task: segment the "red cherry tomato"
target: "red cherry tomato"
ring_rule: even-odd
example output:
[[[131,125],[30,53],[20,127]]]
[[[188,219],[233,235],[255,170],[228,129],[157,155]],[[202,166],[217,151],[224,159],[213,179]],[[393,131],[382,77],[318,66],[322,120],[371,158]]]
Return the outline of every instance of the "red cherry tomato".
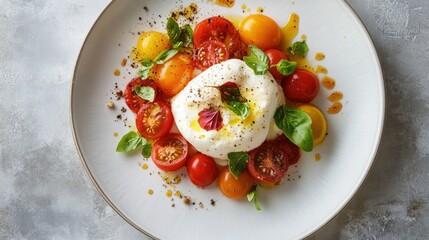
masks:
[[[297,164],[300,158],[300,152],[299,147],[290,141],[285,135],[281,135],[275,139],[275,144],[280,148],[286,153],[286,157],[289,164],[290,165],[292,165]]]
[[[136,124],[138,131],[140,135],[147,139],[155,140],[167,134],[170,130],[173,124],[173,116],[170,107],[166,102],[160,100],[156,100],[153,102],[149,102],[141,106],[136,119]]]
[[[152,149],[151,158],[157,167],[164,171],[174,171],[179,169],[185,165],[187,159],[188,149],[188,144],[186,140],[179,134],[170,134],[163,137],[155,142]]]
[[[269,65],[273,65],[276,64],[283,59],[288,60],[288,57],[281,51],[277,49],[268,49],[270,50],[266,50],[265,53],[268,56],[269,60]],[[280,81],[286,77],[282,74],[274,67],[275,68],[270,68],[269,71],[272,74],[275,79]]]
[[[281,86],[282,84],[284,94],[287,99],[298,102],[306,103],[311,101],[315,98],[318,93],[319,89],[319,81],[317,77],[312,73],[308,71],[300,69],[296,69],[294,73],[288,76],[282,81]]]
[[[134,87],[139,86],[146,86],[151,87],[155,90],[155,94],[157,94],[157,87],[155,83],[151,80],[148,79],[144,80],[140,79],[142,78],[134,78],[127,84],[123,94],[126,103],[128,107],[132,112],[137,113],[142,105],[147,103],[148,101],[138,96],[134,91]]]
[[[223,43],[218,41],[210,40],[205,42],[204,42],[197,48],[193,57],[195,64],[199,69],[204,70],[215,64],[225,61],[229,59],[229,53],[227,49]]]
[[[276,141],[266,141],[259,147],[253,150],[249,154],[249,160],[247,164],[247,169],[252,177],[257,181],[261,183],[267,183],[267,184],[279,182],[287,171],[289,166],[287,152],[281,148],[277,146]]]
[[[205,155],[201,153],[196,153],[188,159],[187,164],[186,162],[188,176],[193,184],[200,187],[204,187],[209,185],[214,182],[218,174],[218,169],[216,164],[213,158]]]
[[[204,42],[210,40],[215,40],[224,43],[229,52],[230,57],[240,48],[241,44],[240,36],[232,23],[228,20],[222,17],[212,17],[202,21],[195,27],[193,40],[195,48],[197,48]]]

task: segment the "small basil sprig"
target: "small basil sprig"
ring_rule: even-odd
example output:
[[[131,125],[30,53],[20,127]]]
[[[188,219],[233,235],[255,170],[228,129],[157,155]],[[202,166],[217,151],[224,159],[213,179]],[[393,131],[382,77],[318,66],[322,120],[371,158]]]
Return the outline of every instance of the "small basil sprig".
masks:
[[[146,100],[150,102],[153,102],[155,98],[155,91],[152,87],[146,86],[135,86],[133,89],[134,92],[141,98]],[[146,81],[148,81],[147,79]]]
[[[303,111],[299,109],[294,108],[285,106],[280,106],[276,111],[274,117],[275,122],[278,128],[280,128],[289,139],[295,144],[305,151],[308,152],[312,151],[313,147],[313,136],[311,127],[312,121],[308,114]]]
[[[150,157],[150,155],[152,147],[148,141],[144,138],[140,136],[137,132],[133,131],[130,131],[122,137],[117,146],[116,151],[119,152],[130,152],[137,149],[137,148],[141,146],[143,147],[142,156],[146,158]]]
[[[178,23],[172,18],[170,17],[167,22],[166,31],[167,29],[167,34],[169,37],[171,45],[172,43],[173,48],[190,47],[193,41],[193,31],[189,24],[184,25],[181,29]]]
[[[294,56],[300,56],[305,57],[307,53],[309,50],[308,46],[305,41],[304,39],[303,41],[299,41],[294,43],[291,47],[288,48],[289,53]]]
[[[223,103],[225,103],[230,110],[239,116],[244,120],[245,119],[249,116],[250,112],[250,107],[246,100],[241,94],[237,84],[233,82],[227,82],[220,86],[209,86],[207,87],[212,87],[218,89],[221,95],[221,99]]]
[[[248,153],[244,152],[232,152],[227,154],[229,162],[229,169],[230,171],[237,180],[239,176],[242,172],[243,172],[246,167],[249,157]]]
[[[193,31],[189,24],[187,24],[181,28],[180,28],[178,23],[172,18],[168,18],[166,29],[167,31],[167,35],[169,36],[170,42],[173,47],[172,49],[167,49],[159,53],[155,59],[153,60],[149,58],[145,58],[140,61],[143,67],[139,70],[138,74],[142,79],[146,79],[152,67],[156,64],[162,64],[174,56],[183,48],[187,48],[191,46],[193,41]]]
[[[254,205],[257,211],[260,211],[261,209],[260,204],[259,206],[258,195],[258,188],[257,190],[258,185],[254,185],[251,190],[247,195],[247,198],[249,202],[253,200],[254,201]]]
[[[268,71],[269,67],[269,60],[267,55],[260,49],[253,45],[249,45],[248,47],[250,55],[248,56],[244,56],[243,59],[246,64],[252,69],[256,75],[262,75],[266,73]]]
[[[249,45],[249,51],[250,55],[243,57],[244,62],[254,71],[255,75],[264,75],[269,69],[275,67],[282,74],[286,76],[292,74],[295,70],[297,63],[293,61],[289,61],[284,59],[280,60],[277,64],[269,65],[269,59],[267,55],[260,49],[253,45]]]
[[[156,64],[162,64],[164,63],[178,53],[180,51],[177,49],[166,49],[158,54],[156,58],[153,61],[149,58],[145,58],[140,61],[141,65],[142,63],[142,67],[139,71],[138,74],[142,79],[146,79],[148,76],[149,72],[156,62]]]

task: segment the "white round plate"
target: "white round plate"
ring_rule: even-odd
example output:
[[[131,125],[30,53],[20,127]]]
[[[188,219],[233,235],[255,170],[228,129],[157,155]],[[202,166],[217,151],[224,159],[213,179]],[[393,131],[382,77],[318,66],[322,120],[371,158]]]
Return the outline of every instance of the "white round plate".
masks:
[[[298,239],[306,237],[328,222],[343,208],[356,192],[366,176],[376,155],[382,131],[384,115],[384,90],[382,74],[377,55],[369,35],[360,21],[344,0],[318,0],[296,1],[289,0],[251,1],[237,0],[233,8],[225,8],[206,1],[129,0],[125,1],[112,1],[96,22],[83,45],[75,70],[71,92],[71,117],[75,141],[84,166],[96,188],[113,209],[132,225],[149,236],[162,239],[271,239],[275,237],[283,239]],[[329,76],[338,81],[335,90],[344,92],[343,109],[339,114],[332,115],[326,114],[329,134],[324,142],[310,153],[304,153],[297,168],[291,167],[289,181],[285,179],[276,190],[260,190],[261,211],[255,211],[253,204],[244,199],[236,201],[223,197],[214,184],[206,189],[198,189],[185,177],[176,187],[166,186],[151,161],[144,161],[138,153],[129,155],[116,153],[115,148],[121,136],[130,130],[122,121],[115,120],[125,102],[115,101],[116,109],[112,110],[106,107],[116,82],[121,89],[136,73],[137,69],[120,65],[138,39],[138,32],[154,29],[164,32],[165,22],[171,11],[190,4],[195,1],[198,6],[197,20],[216,15],[248,15],[242,10],[243,2],[254,14],[259,6],[281,25],[285,24],[291,12],[300,15],[300,29],[297,39],[303,34],[307,34],[307,42],[310,47],[308,58],[313,65],[321,64],[329,70]],[[186,205],[177,197],[166,197],[167,189],[178,190],[191,197],[195,205]],[[323,109],[327,109],[330,103],[326,98],[330,92],[321,86],[321,92],[313,103]],[[317,63],[313,58],[316,52],[326,53],[326,59]],[[133,123],[134,115],[128,111],[125,115]],[[138,163],[148,163],[149,169],[143,170]],[[121,70],[121,76],[117,77],[113,75],[115,69]],[[321,160],[316,162],[313,156],[320,152]],[[210,204],[211,198],[217,202],[214,206]],[[118,132],[120,137],[114,137],[113,132]],[[154,191],[153,195],[148,194],[149,188]]]

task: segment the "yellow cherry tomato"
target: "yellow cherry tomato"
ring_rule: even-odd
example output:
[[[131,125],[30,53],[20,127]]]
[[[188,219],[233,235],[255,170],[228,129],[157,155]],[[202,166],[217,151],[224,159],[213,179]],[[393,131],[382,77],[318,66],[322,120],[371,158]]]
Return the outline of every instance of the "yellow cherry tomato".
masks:
[[[307,113],[310,117],[312,121],[312,125],[311,126],[313,133],[313,139],[314,145],[317,145],[324,141],[327,131],[327,123],[325,118],[323,114],[316,106],[309,104],[298,105],[298,109],[300,109]]]
[[[153,60],[160,52],[166,49],[170,48],[170,46],[169,37],[165,34],[159,32],[153,31],[150,31],[142,33],[137,43],[136,49],[134,51],[135,57],[134,57],[136,61],[141,61],[142,59],[147,57]]]
[[[281,40],[281,30],[277,23],[272,19],[262,14],[255,14],[249,16],[245,18],[240,22],[239,29],[239,33],[242,40],[246,45],[252,44],[261,49],[264,50],[275,48],[278,48]]]
[[[193,74],[194,67],[193,62],[190,56],[186,54],[182,53],[178,53],[163,64],[156,64],[152,69],[150,75],[155,81],[159,89],[163,92],[166,97],[172,97],[181,91],[187,84],[192,78]]]

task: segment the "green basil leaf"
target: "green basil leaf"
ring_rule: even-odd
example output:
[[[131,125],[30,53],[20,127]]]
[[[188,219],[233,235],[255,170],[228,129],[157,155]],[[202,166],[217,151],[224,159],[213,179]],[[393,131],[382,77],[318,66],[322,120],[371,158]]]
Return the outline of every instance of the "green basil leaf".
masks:
[[[305,57],[307,53],[309,50],[308,46],[305,41],[298,42],[300,41],[293,43],[295,44],[291,45],[293,46],[288,48],[289,53],[294,56],[300,56]]]
[[[130,132],[124,135],[119,142],[116,149],[117,152],[129,152],[134,150],[143,144],[143,140],[138,133],[134,131],[130,131]]]
[[[227,107],[233,112],[239,116],[244,120],[245,119],[249,116],[250,112],[250,108],[248,104],[249,103],[242,103],[238,101],[231,101],[227,103]]]
[[[269,60],[267,55],[260,49],[255,46],[251,45],[248,46],[250,54],[251,55],[243,57],[244,62],[254,71],[255,75],[262,75],[266,73],[268,71],[269,67]]]
[[[167,49],[158,54],[159,55],[155,58],[154,62],[157,64],[162,64],[166,62],[169,59],[178,53],[180,51],[177,49]]]
[[[248,104],[246,99],[241,95],[238,85],[234,82],[227,82],[219,86],[206,86],[208,87],[212,87],[218,89],[221,95],[221,99],[224,104],[226,104],[228,108],[243,119],[243,120],[249,116],[250,112],[250,108]]]
[[[182,27],[180,37],[180,42],[182,42],[183,47],[189,47],[192,45],[193,39],[193,31],[192,27],[188,24],[186,24],[186,25]],[[179,47],[181,47],[180,45]]]
[[[254,201],[254,205],[257,211],[260,211],[261,209],[261,208],[259,204],[258,197],[258,193],[257,186],[259,185],[255,185],[247,195],[247,198],[249,202],[253,200]]]
[[[313,136],[311,127],[312,121],[308,114],[303,111],[302,110],[285,106],[280,106],[276,111],[274,117],[275,122],[278,128],[280,128],[289,139],[295,144],[305,151],[308,152],[312,151],[313,147]]]
[[[154,65],[153,61],[149,58],[145,58],[140,61],[141,65],[142,63],[142,67],[138,72],[138,74],[140,78],[144,79],[148,78],[148,75],[150,70],[153,66]]]
[[[248,153],[244,152],[230,152],[232,153],[228,153],[229,167],[230,172],[231,172],[236,179],[238,179],[239,175],[243,172],[246,167],[249,157]]]
[[[167,29],[167,35],[169,36],[170,42],[173,46],[178,42],[181,34],[181,32],[180,28],[178,24],[174,19],[170,17],[167,22],[166,31]]]
[[[142,153],[143,157],[148,158],[151,156],[152,149],[152,145],[148,143],[147,144],[147,140],[145,144],[143,144]]]
[[[150,58],[146,57],[147,58],[143,58],[140,62],[141,63],[143,67],[152,67],[154,64],[152,60]]]
[[[155,91],[152,87],[146,86],[135,86],[133,89],[134,92],[141,98],[146,100],[150,102],[153,102],[155,98]],[[147,80],[145,81],[149,81],[151,80]]]
[[[284,59],[283,59],[277,63],[277,67],[276,67],[279,72],[284,75],[287,76],[291,74],[295,71],[297,64],[296,62],[292,61],[288,61]]]

